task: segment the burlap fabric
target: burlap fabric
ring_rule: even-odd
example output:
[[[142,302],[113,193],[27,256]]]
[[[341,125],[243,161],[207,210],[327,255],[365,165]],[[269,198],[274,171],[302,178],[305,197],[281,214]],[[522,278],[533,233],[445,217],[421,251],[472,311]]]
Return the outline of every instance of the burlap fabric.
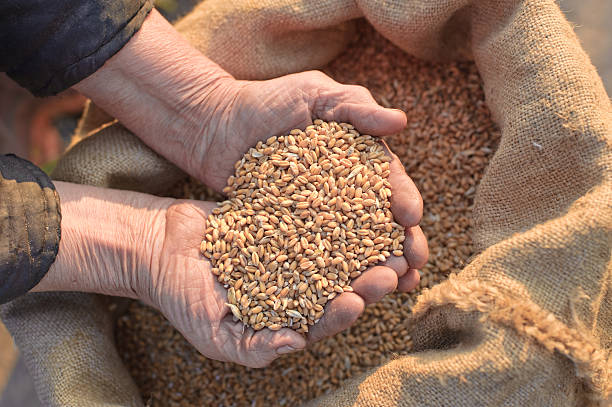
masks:
[[[346,383],[339,391],[309,403],[322,406],[474,406],[489,405],[580,406],[601,403],[611,392],[612,303],[612,106],[596,73],[554,1],[452,0],[315,0],[307,2],[295,0],[244,1],[208,0],[175,25],[201,50],[238,77],[263,78],[318,66],[329,60],[342,48],[351,32],[350,26],[342,23],[363,15],[384,35],[406,51],[423,58],[474,58],[483,79],[487,102],[502,133],[501,143],[478,189],[474,210],[474,241],[479,253],[460,274],[422,294],[414,310],[412,335],[416,353],[392,361]],[[139,405],[128,396],[133,387],[116,361],[109,329],[100,327],[96,334],[105,346],[72,346],[70,351],[32,345],[42,329],[58,343],[69,340],[104,309],[92,307],[88,315],[64,321],[68,311],[59,296],[54,301],[60,308],[55,315],[46,314],[46,324],[29,315],[38,301],[26,298],[3,309],[5,321],[26,354],[44,402],[53,405]],[[96,156],[105,143],[98,144],[95,150],[73,148],[63,162]],[[131,162],[140,171],[139,148],[113,154],[118,161]],[[57,374],[58,369],[43,369],[57,352],[63,352],[63,369],[72,374]],[[73,378],[89,368],[96,371],[86,386]],[[107,381],[114,383],[125,396],[119,402]],[[101,350],[109,359],[90,361]],[[72,327],[70,332],[58,330],[65,322]],[[71,403],[59,397],[58,393],[69,394]]]

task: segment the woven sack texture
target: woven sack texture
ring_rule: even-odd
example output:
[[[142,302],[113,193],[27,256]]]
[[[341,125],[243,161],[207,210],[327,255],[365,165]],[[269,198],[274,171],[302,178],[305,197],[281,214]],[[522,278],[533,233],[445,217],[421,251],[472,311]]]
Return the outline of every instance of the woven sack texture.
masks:
[[[502,133],[501,143],[478,189],[474,207],[474,243],[479,253],[460,274],[422,294],[414,309],[412,335],[416,353],[392,361],[346,383],[339,391],[309,403],[322,406],[513,405],[581,406],[601,403],[611,391],[612,305],[612,107],[600,80],[554,0],[432,0],[345,0],[322,1],[272,0],[259,2],[206,0],[175,25],[195,46],[237,77],[260,79],[323,65],[339,52],[352,34],[349,20],[363,16],[386,37],[406,51],[424,59],[474,58],[482,78],[488,105]],[[57,310],[49,309],[44,322],[30,314],[40,301],[29,295],[3,308],[3,318],[25,354],[43,401],[50,405],[139,405],[137,393],[117,360],[109,324],[89,330],[101,343],[93,347],[90,340],[69,348],[36,346],[39,331],[44,330],[54,343],[66,343],[102,315],[104,308],[91,306],[88,313],[62,324],[71,301],[50,293]],[[144,171],[140,143],[134,140],[125,151],[109,153],[108,158],[133,164],[134,178]],[[89,160],[105,149],[103,139],[95,148],[71,149],[63,160]],[[43,368],[60,352],[64,372]],[[74,379],[89,368],[97,372],[86,384]],[[106,172],[119,168],[104,160],[101,179],[114,180]],[[161,156],[158,160],[151,174],[163,168]],[[63,179],[80,182],[79,176],[72,179],[69,169]],[[130,134],[114,123],[123,135]]]

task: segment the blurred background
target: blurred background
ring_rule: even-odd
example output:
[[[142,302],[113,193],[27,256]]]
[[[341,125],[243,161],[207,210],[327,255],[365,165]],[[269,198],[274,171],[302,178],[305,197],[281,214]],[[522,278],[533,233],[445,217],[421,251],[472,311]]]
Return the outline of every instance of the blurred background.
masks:
[[[13,153],[31,160],[50,173],[59,155],[68,143],[71,135],[75,128],[83,106],[84,98],[75,92],[67,92],[61,96],[43,99],[35,99],[26,91],[20,88],[4,75],[0,73],[0,154]],[[574,26],[583,46],[590,56],[604,82],[608,95],[612,95],[612,4],[611,0],[557,0],[561,8]],[[5,327],[0,322],[0,407],[36,407],[40,406],[34,390],[33,383]],[[182,14],[196,3],[196,0],[185,0],[178,3],[174,0],[157,0],[157,6],[169,18]]]

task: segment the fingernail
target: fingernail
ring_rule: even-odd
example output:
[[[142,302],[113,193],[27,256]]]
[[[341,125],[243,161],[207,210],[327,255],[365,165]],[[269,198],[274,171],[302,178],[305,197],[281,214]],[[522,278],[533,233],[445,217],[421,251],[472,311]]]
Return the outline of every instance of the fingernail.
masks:
[[[294,352],[298,350],[299,350],[289,345],[285,345],[285,346],[280,347],[276,350],[278,354],[286,354]]]

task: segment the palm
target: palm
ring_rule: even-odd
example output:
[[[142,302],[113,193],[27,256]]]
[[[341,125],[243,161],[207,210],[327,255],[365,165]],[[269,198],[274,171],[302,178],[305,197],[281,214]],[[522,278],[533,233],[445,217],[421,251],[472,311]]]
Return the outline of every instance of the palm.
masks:
[[[295,349],[301,349],[308,343],[334,334],[350,326],[363,311],[365,303],[375,301],[395,288],[397,284],[397,269],[401,269],[403,258],[396,258],[395,263],[371,268],[354,282],[355,293],[346,292],[329,303],[324,316],[311,330],[306,338],[288,328],[275,331],[265,329],[257,332],[234,321],[226,305],[226,290],[216,280],[211,270],[211,263],[200,254],[199,249],[207,217],[216,205],[210,202],[182,201],[169,208],[166,217],[165,235],[157,268],[152,274],[157,277],[152,281],[150,296],[153,302],[176,328],[204,355],[217,360],[230,361],[248,366],[259,367],[267,365],[279,355],[279,349],[288,345]]]
[[[275,332],[268,330],[256,332],[251,329],[245,329],[241,323],[233,321],[226,305],[226,290],[217,282],[211,271],[211,263],[198,253],[202,232],[206,227],[206,218],[215,205],[211,203],[184,202],[173,206],[168,212],[166,219],[166,234],[160,259],[159,280],[155,285],[157,290],[154,301],[171,323],[205,356],[219,360],[236,362],[244,365],[257,367],[266,365],[276,357],[276,349],[284,345],[300,342],[303,348],[303,339],[296,333],[288,329]]]
[[[219,191],[224,187],[227,179],[234,171],[234,163],[240,159],[249,148],[254,146],[258,141],[266,139],[271,136],[281,134],[296,128],[303,128],[312,123],[311,114],[307,101],[303,96],[301,90],[292,88],[293,92],[289,92],[287,87],[270,82],[247,82],[240,90],[236,96],[237,100],[232,109],[225,118],[221,119],[219,125],[211,135],[214,139],[203,160],[203,165],[201,177],[206,184]]]
[[[261,140],[312,124],[313,118],[343,122],[350,122],[363,132],[378,135],[392,134],[400,131],[406,123],[403,113],[382,108],[376,104],[370,93],[363,87],[339,84],[320,72],[314,71],[290,75],[266,81],[241,82],[229,99],[226,95],[225,105],[206,128],[204,140],[208,141],[205,155],[196,159],[201,165],[198,176],[204,183],[219,191],[224,187],[227,179],[234,171],[234,163],[240,159],[247,150]]]

